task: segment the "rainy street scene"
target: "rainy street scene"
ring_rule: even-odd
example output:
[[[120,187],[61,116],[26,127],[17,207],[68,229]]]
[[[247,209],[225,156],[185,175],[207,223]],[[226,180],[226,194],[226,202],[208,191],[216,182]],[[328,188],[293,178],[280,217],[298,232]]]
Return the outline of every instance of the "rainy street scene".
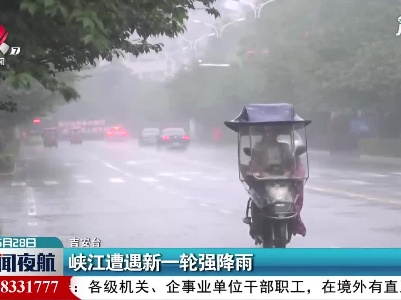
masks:
[[[102,2],[75,20],[77,7],[30,7],[0,3],[0,42],[21,48],[17,56],[2,49],[4,66],[0,66],[0,236],[56,236],[68,247],[74,239],[96,239],[104,247],[122,247],[353,248],[401,248],[401,72],[398,66],[401,21],[397,12],[401,10],[401,1],[355,0],[241,0],[165,1],[165,5],[140,2],[132,7]],[[71,26],[60,25],[57,20],[70,20]],[[117,14],[120,22],[110,21]],[[18,18],[22,23],[11,23]]]

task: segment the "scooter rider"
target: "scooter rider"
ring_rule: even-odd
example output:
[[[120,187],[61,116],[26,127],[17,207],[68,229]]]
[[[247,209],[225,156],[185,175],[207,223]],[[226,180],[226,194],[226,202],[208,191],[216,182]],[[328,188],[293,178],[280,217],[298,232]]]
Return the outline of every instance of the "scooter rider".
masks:
[[[265,127],[265,131],[263,133],[261,141],[256,144],[252,151],[252,157],[250,162],[250,166],[252,173],[256,173],[261,177],[265,177],[270,176],[271,168],[273,166],[278,166],[282,167],[282,174],[274,174],[289,177],[294,170],[294,158],[290,149],[289,145],[285,143],[280,143],[278,140],[279,132],[277,128],[271,127]]]
[[[261,141],[256,144],[252,151],[252,157],[250,163],[251,172],[255,174],[256,177],[266,178],[273,175],[269,174],[269,169],[271,165],[281,166],[282,174],[274,174],[276,175],[280,175],[284,177],[289,177],[304,178],[304,168],[300,158],[293,155],[288,144],[279,142],[278,139],[280,132],[278,128],[270,127],[266,127]],[[298,214],[296,219],[295,230],[294,234],[306,235],[306,228],[300,216],[300,212],[303,206],[303,182],[302,180],[297,184],[298,196],[295,204]],[[250,234],[253,238],[257,231],[257,230],[252,222],[250,225]]]

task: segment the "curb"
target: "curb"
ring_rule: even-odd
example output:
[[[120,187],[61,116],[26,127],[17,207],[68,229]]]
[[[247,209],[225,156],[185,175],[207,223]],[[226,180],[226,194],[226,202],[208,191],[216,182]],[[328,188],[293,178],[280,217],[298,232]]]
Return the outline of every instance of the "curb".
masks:
[[[373,162],[391,164],[400,164],[401,166],[401,158],[391,157],[372,156],[370,155],[360,155],[360,157],[359,157],[362,161]]]
[[[1,173],[0,171],[0,176],[5,176],[14,175],[15,173],[16,167],[16,163],[14,163],[13,171],[8,173]]]
[[[330,151],[322,150],[311,149],[307,151],[311,156],[315,155],[335,159],[345,159],[352,160],[356,162],[358,161],[362,163],[377,163],[394,164],[401,165],[401,158],[393,157],[376,156],[370,155],[357,154],[353,155],[344,154],[338,153],[340,154],[331,154]],[[223,152],[233,148],[237,149],[236,145],[226,145],[222,146],[202,146],[206,150],[215,150]]]

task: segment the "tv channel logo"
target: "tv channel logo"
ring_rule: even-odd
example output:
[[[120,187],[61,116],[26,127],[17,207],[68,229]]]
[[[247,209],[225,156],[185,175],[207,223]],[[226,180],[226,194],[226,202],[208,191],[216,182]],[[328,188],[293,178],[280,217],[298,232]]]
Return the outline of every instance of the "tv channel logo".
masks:
[[[4,65],[5,62],[4,57],[8,52],[8,55],[19,55],[21,50],[20,47],[11,47],[7,44],[5,42],[8,36],[8,31],[4,26],[0,24],[0,53],[1,51],[3,57],[0,57],[0,65]]]

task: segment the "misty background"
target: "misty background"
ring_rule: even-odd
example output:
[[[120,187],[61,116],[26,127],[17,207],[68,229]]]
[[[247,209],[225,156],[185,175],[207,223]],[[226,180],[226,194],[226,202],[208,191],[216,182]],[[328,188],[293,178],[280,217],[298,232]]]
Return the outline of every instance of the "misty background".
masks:
[[[111,62],[101,62],[98,67],[80,73],[81,78],[73,83],[81,96],[79,101],[57,107],[52,118],[58,121],[69,121],[93,119],[105,120],[109,126],[117,124],[128,127],[134,137],[145,127],[181,126],[189,130],[194,141],[213,142],[213,129],[222,129],[222,142],[227,143],[235,142],[236,137],[222,126],[224,120],[235,118],[244,104],[255,103],[290,102],[305,117],[314,120],[309,132],[310,147],[342,151],[357,151],[372,154],[398,156],[401,148],[399,115],[401,111],[400,90],[400,74],[397,59],[398,39],[394,36],[397,29],[397,12],[393,9],[400,6],[399,1],[365,1],[359,0],[319,1],[279,0],[275,1],[219,0],[216,5],[222,16],[216,19],[202,11],[192,13],[186,25],[187,31],[176,39],[155,38],[150,42],[160,42],[164,44],[163,52],[144,55],[137,58],[130,56]]]

